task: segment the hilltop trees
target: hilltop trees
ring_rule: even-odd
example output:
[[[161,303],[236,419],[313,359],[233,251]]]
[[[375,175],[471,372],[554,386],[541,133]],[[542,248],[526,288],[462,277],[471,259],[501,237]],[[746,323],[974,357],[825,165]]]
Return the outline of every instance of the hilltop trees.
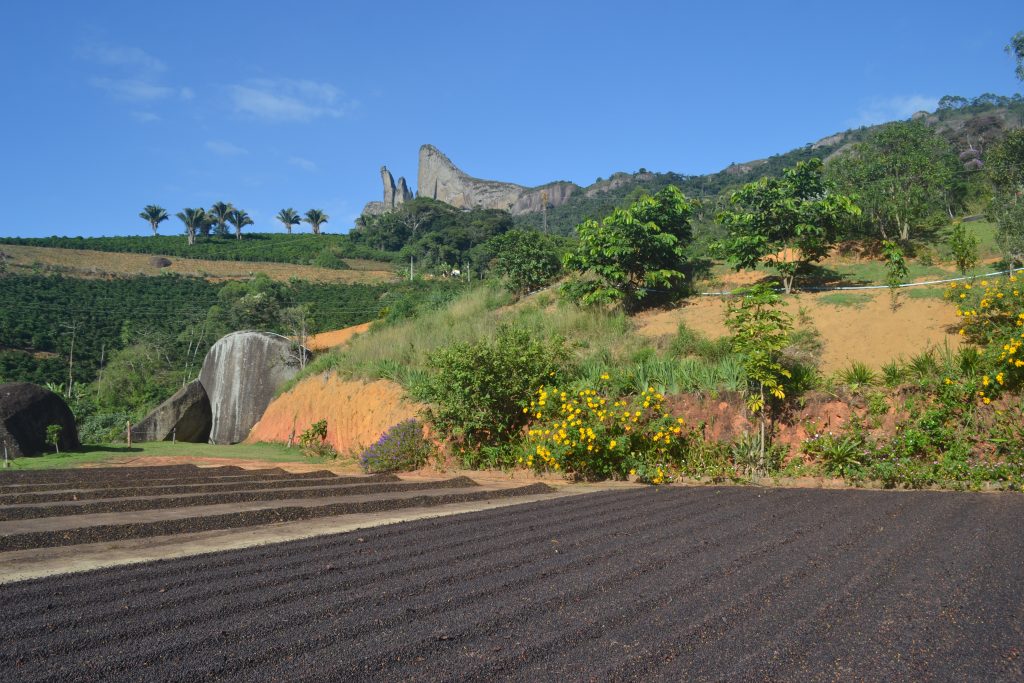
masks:
[[[831,162],[828,172],[844,192],[856,193],[867,220],[878,228],[883,239],[897,238],[907,241],[913,232],[944,213],[954,211],[964,188],[957,182],[958,160],[949,144],[931,128],[918,120],[885,125],[872,134],[865,142],[855,145],[853,149]]]
[[[1005,48],[1006,52],[1016,59],[1016,67],[1015,72],[1018,79],[1024,82],[1024,31],[1020,31],[1010,38],[1010,42]]]
[[[716,245],[737,269],[752,269],[764,260],[780,273],[785,292],[790,294],[795,276],[800,267],[822,259],[839,238],[844,217],[858,215],[860,211],[850,197],[837,193],[831,183],[824,179],[822,162],[818,159],[811,159],[785,171],[781,178],[764,178],[746,185],[731,196],[730,203],[734,207],[719,214],[718,221],[726,227],[729,235]]]
[[[323,224],[328,222],[329,216],[319,209],[311,209],[305,213],[305,222],[309,223],[311,226],[313,234],[318,235],[320,234],[320,226]]]
[[[211,223],[208,216],[203,208],[186,208],[175,215],[180,219],[184,225],[189,245],[195,244],[196,233],[208,230]]]
[[[988,209],[988,216],[998,224],[997,241],[1000,247],[1009,259],[1019,263],[1024,262],[1024,130],[1016,130],[1007,134],[1003,140],[991,148],[986,156],[986,166],[985,170],[994,191],[994,195]]]
[[[624,209],[616,209],[601,221],[590,219],[577,226],[580,242],[578,248],[565,256],[566,269],[575,270],[580,277],[565,289],[567,295],[586,304],[621,303],[626,310],[634,309],[653,287],[669,289],[678,286],[685,277],[682,271],[686,249],[692,238],[690,218],[695,206],[676,186],[668,186],[653,196],[643,196]]]
[[[139,217],[147,221],[150,225],[153,231],[155,237],[158,231],[158,227],[161,222],[168,220],[169,216],[164,208],[157,205],[147,205],[139,215]]]
[[[219,236],[223,237],[228,235],[226,224],[229,216],[234,209],[232,203],[216,202],[211,207],[207,213],[211,220],[211,224],[216,226],[215,234]]]
[[[231,223],[235,230],[236,239],[241,239],[241,235],[242,229],[246,226],[255,224],[252,218],[248,215],[246,211],[239,209],[232,209],[228,214],[226,218],[229,223]]]
[[[298,213],[293,208],[281,209],[275,217],[285,228],[288,234],[292,234],[292,228],[302,222],[302,219]]]
[[[561,249],[557,240],[549,235],[523,230],[512,230],[488,240],[486,246],[494,252],[493,267],[496,273],[505,279],[508,289],[518,296],[547,284],[561,273],[562,265],[559,254]]]

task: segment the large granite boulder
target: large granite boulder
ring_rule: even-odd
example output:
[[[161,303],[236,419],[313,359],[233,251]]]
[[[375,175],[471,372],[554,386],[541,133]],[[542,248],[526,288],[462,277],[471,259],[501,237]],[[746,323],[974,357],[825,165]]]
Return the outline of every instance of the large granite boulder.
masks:
[[[74,415],[60,396],[40,386],[29,383],[19,382],[0,385],[0,458],[6,445],[8,457],[34,456],[47,452],[52,448],[46,442],[47,427],[60,424],[61,432],[58,444],[61,451],[80,449],[80,444]]]
[[[220,339],[211,349],[205,358],[199,379],[209,398],[212,418],[209,442],[216,444],[231,444],[243,441],[270,403],[279,387],[296,375],[300,367],[299,353],[309,353],[284,336],[264,332],[243,331],[230,334]]]
[[[132,428],[132,439],[138,442],[172,440],[194,443],[205,443],[209,439],[212,423],[211,405],[206,391],[200,381],[196,380],[186,385],[159,406]]]

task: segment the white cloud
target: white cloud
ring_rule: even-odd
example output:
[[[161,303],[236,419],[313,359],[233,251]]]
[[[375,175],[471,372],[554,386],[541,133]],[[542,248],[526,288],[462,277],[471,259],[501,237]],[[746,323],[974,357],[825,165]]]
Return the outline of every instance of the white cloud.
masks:
[[[118,99],[137,101],[150,101],[165,98],[173,94],[174,89],[145,80],[133,79],[115,79],[103,77],[93,77],[89,82],[92,86],[105,91]]]
[[[166,66],[162,61],[139,48],[127,46],[115,46],[99,43],[82,46],[77,53],[85,59],[107,66],[124,67],[136,70],[141,70],[153,72],[161,72],[166,70]]]
[[[212,152],[220,156],[239,156],[247,154],[247,150],[231,143],[221,140],[212,140],[205,143],[205,147]]]
[[[857,116],[852,122],[854,126],[865,126],[874,125],[890,121],[907,119],[913,114],[919,111],[933,111],[937,108],[938,97],[918,95],[899,95],[885,98],[873,98],[860,107]]]
[[[271,121],[290,121],[305,122],[322,117],[338,118],[346,115],[356,104],[342,100],[343,93],[331,84],[305,80],[280,80],[255,80],[242,85],[238,84],[229,86],[228,90],[236,111]]]
[[[289,164],[307,171],[313,171],[317,170],[317,164],[310,160],[301,157],[293,156],[288,159]]]
[[[161,120],[157,114],[145,111],[131,111],[131,116],[137,120],[144,123],[148,123]]]

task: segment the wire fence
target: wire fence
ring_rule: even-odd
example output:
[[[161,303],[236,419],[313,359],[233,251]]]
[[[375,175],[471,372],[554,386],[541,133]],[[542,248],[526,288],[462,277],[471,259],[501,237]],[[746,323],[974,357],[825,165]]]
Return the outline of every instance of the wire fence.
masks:
[[[1003,275],[1011,275],[1015,273],[1024,271],[1024,267],[968,276],[898,284],[893,287],[898,288],[907,288],[951,283],[969,280],[973,281],[979,278],[992,277]],[[852,285],[848,286],[822,287],[802,287],[798,291],[817,292],[844,291],[873,290],[879,290],[890,289],[890,285]],[[702,292],[700,296],[731,296],[735,290],[730,291]],[[651,291],[663,291],[661,290],[647,290]]]

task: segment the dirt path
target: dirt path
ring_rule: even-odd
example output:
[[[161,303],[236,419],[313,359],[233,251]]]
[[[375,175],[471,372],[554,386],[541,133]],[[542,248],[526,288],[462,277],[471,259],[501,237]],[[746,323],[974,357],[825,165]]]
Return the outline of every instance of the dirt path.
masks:
[[[321,351],[336,347],[345,344],[358,334],[363,334],[369,330],[371,323],[364,323],[362,324],[349,327],[338,330],[323,332],[312,336],[307,339],[306,348],[312,351]]]
[[[325,680],[1020,680],[1024,675],[1021,632],[1024,577],[1024,499],[1012,494],[668,488],[580,496],[270,546],[0,586],[6,617],[0,621],[0,664],[22,681],[134,677],[138,679]]]
[[[888,290],[857,292],[867,300],[855,306],[842,306],[831,304],[820,294],[799,294],[786,299],[786,308],[796,321],[805,316],[821,334],[824,345],[821,361],[822,371],[831,372],[848,367],[852,361],[859,361],[877,369],[887,362],[916,355],[930,347],[940,348],[947,344],[954,349],[959,346],[958,323],[954,308],[940,299],[929,298],[919,299],[902,294],[897,311],[891,310]],[[721,297],[701,297],[677,309],[644,313],[635,318],[638,333],[650,338],[674,336],[681,322],[713,339],[729,333],[724,323],[725,300]]]

